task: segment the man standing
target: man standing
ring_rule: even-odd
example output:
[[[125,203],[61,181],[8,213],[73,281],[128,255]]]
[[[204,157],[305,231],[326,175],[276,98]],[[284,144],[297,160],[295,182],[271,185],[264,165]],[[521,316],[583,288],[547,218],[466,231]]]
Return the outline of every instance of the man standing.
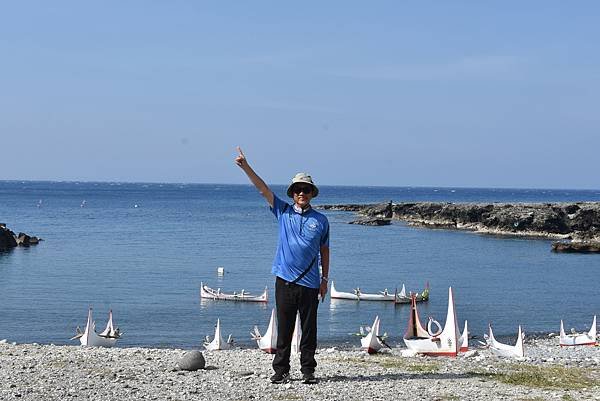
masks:
[[[279,233],[276,255],[273,263],[272,272],[276,277],[275,293],[278,325],[277,352],[273,362],[274,374],[271,378],[271,382],[277,384],[289,382],[291,343],[297,311],[300,315],[302,331],[300,347],[301,356],[300,361],[304,384],[318,383],[314,373],[317,364],[314,356],[317,344],[317,321],[318,295],[323,301],[328,289],[329,255],[329,223],[325,216],[311,208],[310,202],[320,192],[307,173],[299,173],[294,176],[287,190],[287,196],[293,199],[293,206],[277,197],[249,165],[240,147],[235,162],[245,173],[269,204],[278,221]],[[322,269],[322,277],[319,271],[319,255]]]

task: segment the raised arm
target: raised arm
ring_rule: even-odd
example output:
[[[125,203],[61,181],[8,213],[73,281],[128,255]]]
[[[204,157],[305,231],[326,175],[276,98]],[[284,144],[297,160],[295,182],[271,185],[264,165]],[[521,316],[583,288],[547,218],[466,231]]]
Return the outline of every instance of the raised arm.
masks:
[[[245,156],[240,147],[238,145],[237,149],[238,155],[235,159],[235,163],[245,172],[249,179],[255,186],[261,194],[267,201],[270,206],[273,207],[274,201],[274,194],[267,185],[255,172],[249,165]]]

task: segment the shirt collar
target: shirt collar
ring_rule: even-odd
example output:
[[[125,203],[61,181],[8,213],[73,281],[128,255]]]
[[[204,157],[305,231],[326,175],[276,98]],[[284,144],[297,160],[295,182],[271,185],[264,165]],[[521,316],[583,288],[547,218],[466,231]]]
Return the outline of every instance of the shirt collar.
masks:
[[[294,203],[293,208],[295,212],[299,214],[303,214],[309,212],[311,209],[311,205],[309,205],[304,209],[301,208],[301,207]]]

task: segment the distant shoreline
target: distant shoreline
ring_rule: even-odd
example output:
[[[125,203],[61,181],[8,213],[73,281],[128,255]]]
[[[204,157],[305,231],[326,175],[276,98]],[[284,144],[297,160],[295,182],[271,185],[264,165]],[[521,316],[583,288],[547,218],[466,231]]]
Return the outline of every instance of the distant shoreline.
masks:
[[[357,222],[361,224],[368,224],[370,219],[383,219],[404,221],[410,225],[429,228],[454,229],[494,235],[507,236],[535,237],[553,239],[568,239],[574,242],[600,242],[600,202],[517,203],[459,203],[437,202],[411,202],[395,203],[391,202],[380,204],[351,204],[323,205],[318,207],[325,210],[337,210],[354,212],[368,219]]]

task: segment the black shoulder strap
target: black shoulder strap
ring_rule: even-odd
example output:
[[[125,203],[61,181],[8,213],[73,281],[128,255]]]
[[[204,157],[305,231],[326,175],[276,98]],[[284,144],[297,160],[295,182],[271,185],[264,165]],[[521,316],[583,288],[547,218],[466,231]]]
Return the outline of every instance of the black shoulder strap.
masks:
[[[312,259],[312,260],[307,268],[303,271],[301,275],[299,276],[293,281],[291,283],[295,284],[305,276],[310,270],[312,266],[315,262],[317,258],[318,254]]]

